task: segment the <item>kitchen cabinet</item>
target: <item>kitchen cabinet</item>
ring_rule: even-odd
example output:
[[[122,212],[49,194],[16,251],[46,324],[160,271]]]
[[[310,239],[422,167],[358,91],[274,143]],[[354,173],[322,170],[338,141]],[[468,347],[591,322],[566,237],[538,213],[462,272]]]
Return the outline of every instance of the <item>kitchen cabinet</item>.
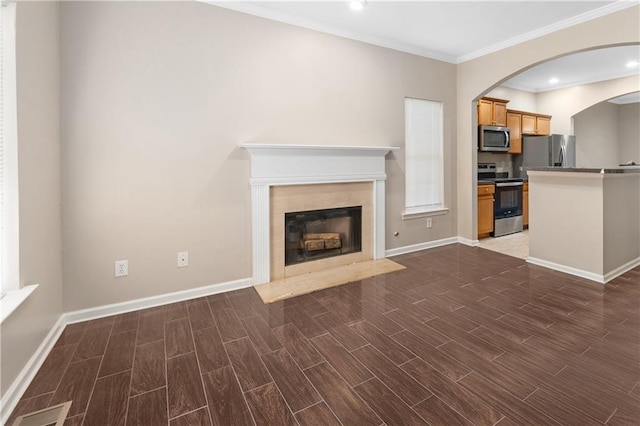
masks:
[[[550,135],[550,124],[551,118],[550,116],[529,114],[523,113],[521,117],[521,134],[530,135]]]
[[[480,125],[507,126],[507,103],[510,101],[494,98],[483,98],[478,101],[478,124]]]
[[[551,135],[550,126],[551,117],[547,116],[540,116],[540,115],[536,117],[536,127],[537,133],[535,134],[542,135]]]
[[[512,154],[518,154],[522,153],[522,144],[521,125],[522,115],[518,113],[507,111],[507,126],[510,131],[510,148],[508,152]]]
[[[528,182],[524,182],[523,187],[523,224],[525,228],[528,228],[529,220],[529,205],[528,196],[529,192],[528,187]]]
[[[494,219],[493,215],[494,211],[494,193],[495,191],[493,183],[486,185],[478,185],[478,198],[477,202],[478,218],[478,238],[488,237],[493,230],[494,226]]]

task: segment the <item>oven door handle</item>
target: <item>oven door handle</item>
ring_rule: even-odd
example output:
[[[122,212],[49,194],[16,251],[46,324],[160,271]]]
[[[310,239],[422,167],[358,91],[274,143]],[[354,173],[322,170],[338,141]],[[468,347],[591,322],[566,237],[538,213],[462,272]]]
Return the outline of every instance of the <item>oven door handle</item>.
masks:
[[[510,187],[519,186],[523,186],[523,182],[503,182],[501,183],[495,183],[496,187]]]

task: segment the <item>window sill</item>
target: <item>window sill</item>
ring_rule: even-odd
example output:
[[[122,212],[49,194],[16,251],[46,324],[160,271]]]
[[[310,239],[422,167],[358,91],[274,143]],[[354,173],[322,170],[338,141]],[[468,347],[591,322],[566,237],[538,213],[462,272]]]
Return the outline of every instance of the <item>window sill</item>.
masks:
[[[34,291],[38,286],[38,283],[33,285],[29,285],[17,290],[11,290],[6,292],[0,301],[0,324],[2,324]]]
[[[449,208],[443,207],[442,208],[426,210],[421,211],[403,212],[402,219],[405,220],[426,217],[435,216],[447,214],[449,212]]]

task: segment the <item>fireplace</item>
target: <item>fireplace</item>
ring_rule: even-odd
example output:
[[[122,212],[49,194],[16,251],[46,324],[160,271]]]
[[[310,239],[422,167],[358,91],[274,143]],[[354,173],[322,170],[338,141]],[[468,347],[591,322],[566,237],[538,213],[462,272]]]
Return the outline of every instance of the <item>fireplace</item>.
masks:
[[[349,207],[285,213],[285,266],[358,252],[362,249],[362,206]]]
[[[385,257],[385,155],[398,147],[335,146],[279,145],[246,143],[240,145],[251,152],[252,231],[253,277],[255,284],[259,284],[303,274]],[[299,256],[290,264],[285,261],[285,248],[290,238],[285,236],[285,214],[333,209],[347,209],[361,206],[360,229],[360,248],[337,256],[334,249],[352,241],[350,236],[318,235],[310,237],[308,247],[324,253],[307,253],[307,258],[316,257],[311,261],[299,262]],[[317,233],[308,230],[306,234],[342,234],[342,231],[320,229]],[[304,240],[304,236],[293,237]]]

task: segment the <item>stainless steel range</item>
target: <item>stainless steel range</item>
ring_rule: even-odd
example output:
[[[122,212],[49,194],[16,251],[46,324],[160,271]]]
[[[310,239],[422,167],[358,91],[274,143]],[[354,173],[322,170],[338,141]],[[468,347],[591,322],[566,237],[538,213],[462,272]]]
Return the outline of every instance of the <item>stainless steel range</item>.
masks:
[[[478,180],[489,181],[495,185],[494,204],[494,230],[491,236],[496,237],[523,231],[523,179],[519,178],[512,178],[508,177],[508,173],[501,173],[497,172],[495,163],[478,163]]]

